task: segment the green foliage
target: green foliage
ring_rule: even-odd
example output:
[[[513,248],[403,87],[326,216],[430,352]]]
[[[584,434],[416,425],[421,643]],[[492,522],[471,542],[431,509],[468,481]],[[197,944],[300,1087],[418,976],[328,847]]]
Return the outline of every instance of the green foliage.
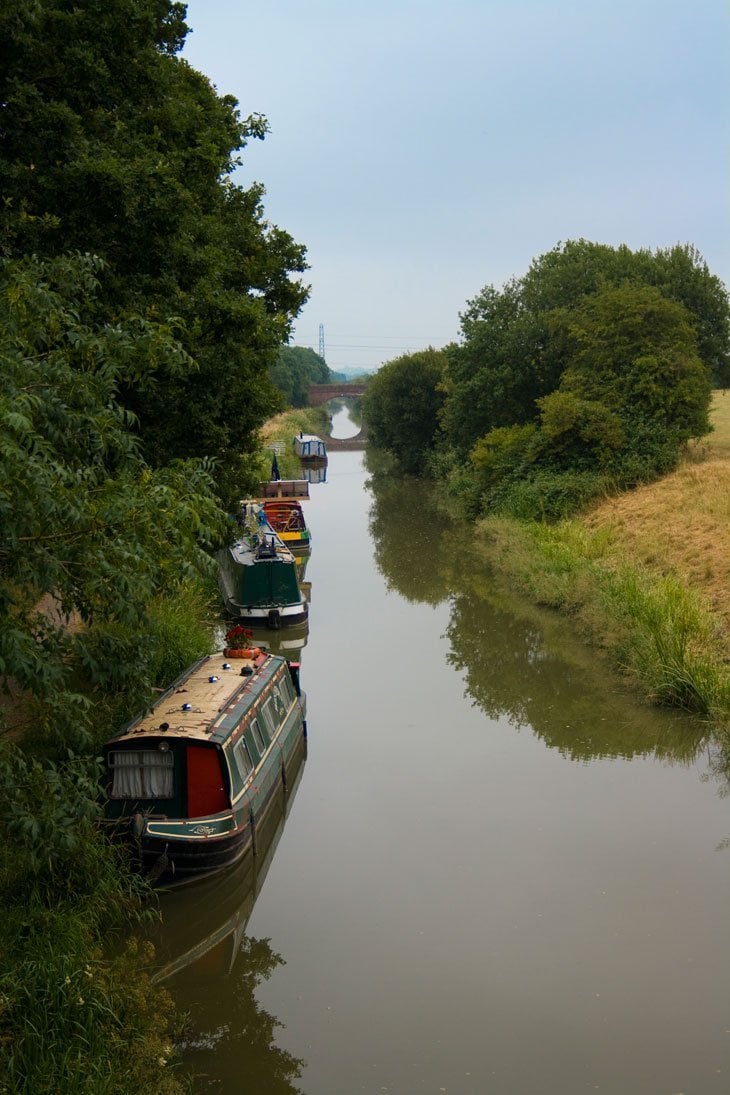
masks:
[[[537,432],[534,424],[506,427],[496,427],[476,443],[470,455],[471,463],[481,487],[487,489],[496,485],[506,478],[516,475],[529,464],[532,446]]]
[[[622,417],[630,445],[632,428],[648,427],[656,434],[671,436],[679,444],[708,432],[711,385],[709,373],[697,354],[696,336],[688,313],[682,305],[666,299],[653,287],[624,286],[600,290],[571,312],[555,313],[554,321],[566,334],[566,364],[560,388],[581,398],[599,402]]]
[[[0,9],[0,101],[3,105],[0,235],[0,678],[33,728],[23,735],[23,750],[8,747],[0,756],[0,903],[6,930],[0,965],[0,1092],[171,1092],[181,1089],[168,1072],[170,999],[140,974],[140,953],[103,961],[98,941],[140,912],[141,889],[98,830],[96,744],[149,689],[208,648],[208,633],[199,626],[206,599],[189,591],[211,575],[210,550],[226,533],[219,497],[237,498],[252,468],[258,428],[281,403],[267,374],[308,291],[292,274],[305,270],[304,249],[264,218],[262,186],[236,187],[229,176],[247,142],[266,136],[265,118],[240,119],[234,99],[218,96],[209,81],[176,56],[185,40],[184,5],[166,0],[36,0]]]
[[[572,308],[603,288],[633,284],[655,287],[665,298],[683,305],[690,314],[697,333],[699,357],[711,371],[716,386],[726,386],[730,381],[730,313],[726,288],[718,277],[712,275],[698,250],[691,245],[676,245],[665,249],[632,251],[625,245],[613,247],[580,239],[561,244],[532,262],[527,273],[520,281],[524,306],[531,313],[548,313],[557,308]]]
[[[165,354],[150,385],[144,375],[125,377],[119,402],[135,413],[146,461],[154,466],[189,457],[220,459],[214,470],[223,495],[234,494],[234,480],[255,448],[255,431],[278,407],[280,398],[267,375],[308,292],[293,275],[305,269],[304,249],[264,217],[261,186],[235,187],[229,176],[248,140],[264,138],[268,126],[258,115],[242,120],[231,96],[218,96],[210,81],[176,56],[186,36],[183,5],[163,0],[79,0],[70,7],[61,0],[37,0],[0,12],[0,99],[3,103],[3,156],[0,162],[0,254],[54,256],[74,250],[102,256],[110,270],[95,304],[97,316],[110,323],[133,313],[158,322],[173,316],[185,356],[175,363]]]
[[[168,1068],[173,1049],[169,1018],[175,1013],[168,992],[153,984],[147,971],[153,953],[133,942],[123,954],[106,960],[93,939],[102,929],[102,909],[82,899],[62,901],[49,908],[33,900],[22,909],[2,906],[6,950],[0,972],[0,1092],[16,1095],[55,1095],[59,1092],[83,1092],[92,1095],[126,1095],[132,1090],[143,1095],[172,1095],[185,1090]],[[128,896],[110,886],[105,893],[106,908],[113,912],[113,902],[133,908]]]
[[[699,386],[698,359],[717,385],[730,380],[730,311],[726,289],[710,272],[694,247],[679,245],[668,250],[634,252],[579,240],[560,245],[534,261],[526,275],[508,282],[501,291],[489,285],[468,304],[461,318],[463,340],[449,355],[445,384],[447,396],[442,418],[446,444],[464,457],[478,440],[496,428],[539,421],[543,400],[560,388],[615,412],[618,389],[623,389],[621,405],[626,407],[630,388],[635,402],[634,419],[663,420],[668,430],[678,417],[679,436],[689,428],[703,433],[707,415],[697,404]],[[575,436],[599,429],[592,442],[595,456],[611,451],[616,428],[597,424],[604,411],[583,409]],[[563,378],[570,358],[576,358],[576,324],[583,324],[586,352],[582,368],[584,383],[572,386]],[[591,384],[588,379],[594,352],[600,361],[600,329],[608,336],[606,350],[613,359],[611,388],[605,389],[606,371],[598,369]],[[633,319],[623,316],[621,337],[610,326],[611,300],[626,305]],[[618,369],[622,338],[631,358]],[[594,337],[587,336],[586,325],[593,327]]]
[[[155,471],[145,465],[131,431],[129,414],[118,405],[117,392],[122,377],[153,368],[168,355],[174,363],[181,349],[167,331],[147,322],[96,326],[83,320],[94,300],[95,260],[61,258],[48,263],[5,263],[0,276],[0,601],[0,673],[50,703],[68,685],[72,647],[84,648],[58,617],[139,627],[149,603],[160,591],[206,572],[212,567],[207,550],[224,535],[225,517],[217,504],[208,468],[192,460]],[[104,681],[104,669],[88,651],[86,670],[92,680]]]
[[[100,812],[97,803],[98,769],[95,761],[70,755],[64,764],[43,763],[12,748],[7,748],[0,753],[0,827],[6,852],[16,855],[15,888],[31,881],[36,892],[57,896],[85,893],[95,888],[99,881],[95,866],[99,861],[96,839],[96,824]]]
[[[599,288],[572,308],[562,307],[551,311],[547,330],[561,350],[562,371],[554,390],[534,400],[535,418],[527,424],[494,427],[471,448],[470,463],[484,510],[542,519],[565,516],[585,504],[592,494],[604,492],[609,485],[626,488],[675,468],[685,442],[709,431],[710,375],[698,356],[696,337],[687,310],[650,286],[625,284]]]
[[[600,469],[609,467],[624,443],[624,431],[620,416],[598,400],[582,399],[573,392],[559,389],[538,401],[541,416],[540,431],[536,431],[534,451],[536,460],[541,456],[554,467],[562,466],[567,468],[596,467]]]
[[[445,366],[445,351],[429,350],[404,355],[386,364],[369,380],[362,402],[363,417],[367,422],[369,438],[372,444],[393,454],[402,470],[408,474],[423,475],[428,469],[428,456],[434,444],[439,428],[439,414],[444,401],[441,383]]]
[[[331,383],[334,378],[325,361],[310,348],[284,345],[280,348],[277,360],[270,368],[269,373],[271,380],[282,395],[286,403],[296,408],[308,406],[308,390],[311,384]]]
[[[462,344],[449,348],[444,381],[446,399],[442,415],[442,424],[447,443],[464,457],[479,438],[492,429],[530,422],[535,416],[535,401],[556,387],[560,373],[560,363],[547,358],[539,352],[546,344],[546,319],[544,314],[526,311],[522,302],[520,282],[512,280],[501,292],[489,286],[470,302],[461,317]]]
[[[608,485],[607,480],[597,472],[588,470],[555,471],[546,469],[536,469],[529,476],[506,479],[482,496],[482,512],[493,512],[523,520],[552,521],[562,519],[574,513],[596,497],[606,493]]]
[[[149,676],[153,687],[166,686],[195,661],[212,650],[211,624],[214,614],[220,603],[220,594],[212,582],[208,585],[199,583],[186,582],[181,584],[174,596],[158,597],[149,607],[147,613],[147,630],[151,637],[151,651],[148,663]]]

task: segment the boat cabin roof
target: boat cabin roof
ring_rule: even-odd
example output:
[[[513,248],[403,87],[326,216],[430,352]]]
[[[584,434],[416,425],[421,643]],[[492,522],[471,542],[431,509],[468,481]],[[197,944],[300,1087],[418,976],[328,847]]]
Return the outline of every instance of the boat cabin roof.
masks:
[[[111,746],[136,740],[143,736],[212,741],[222,744],[236,727],[246,711],[260,695],[266,692],[280,666],[286,664],[284,658],[254,647],[249,657],[235,657],[223,651],[204,657],[177,679],[144,714],[134,719],[110,742]]]

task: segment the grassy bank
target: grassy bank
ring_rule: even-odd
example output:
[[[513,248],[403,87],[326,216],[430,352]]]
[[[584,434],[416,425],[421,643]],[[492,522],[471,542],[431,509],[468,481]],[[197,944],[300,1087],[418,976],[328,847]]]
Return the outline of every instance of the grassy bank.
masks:
[[[480,521],[477,534],[487,557],[519,589],[538,602],[571,614],[584,636],[603,648],[622,670],[632,675],[653,700],[698,712],[728,733],[730,725],[730,394],[715,392],[713,404],[714,434],[690,450],[682,467],[658,482],[604,501],[576,519],[548,525],[497,518]]]

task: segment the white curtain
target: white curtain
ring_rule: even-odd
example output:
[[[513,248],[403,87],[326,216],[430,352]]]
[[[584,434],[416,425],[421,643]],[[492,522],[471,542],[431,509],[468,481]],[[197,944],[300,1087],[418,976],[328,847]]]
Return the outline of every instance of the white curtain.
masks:
[[[140,799],[164,799],[173,797],[173,771],[174,759],[171,751],[149,750],[112,751],[110,758],[113,775],[112,798]]]

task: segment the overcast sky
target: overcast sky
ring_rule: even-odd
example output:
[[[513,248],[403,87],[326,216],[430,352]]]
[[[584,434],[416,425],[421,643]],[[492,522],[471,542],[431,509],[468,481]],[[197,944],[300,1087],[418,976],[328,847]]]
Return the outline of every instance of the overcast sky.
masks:
[[[311,296],[296,324],[293,343],[318,349],[321,324],[329,367],[374,368],[406,351],[444,344],[459,337],[459,314],[483,286],[524,274],[533,259],[569,238],[655,249],[688,242],[697,246],[710,267],[730,288],[730,6],[726,0],[366,0],[189,0],[187,21],[192,29],[183,56],[211,79],[220,94],[233,94],[243,116],[256,112],[266,115],[272,129],[265,141],[249,144],[235,181],[263,183],[265,216],[307,247]]]

